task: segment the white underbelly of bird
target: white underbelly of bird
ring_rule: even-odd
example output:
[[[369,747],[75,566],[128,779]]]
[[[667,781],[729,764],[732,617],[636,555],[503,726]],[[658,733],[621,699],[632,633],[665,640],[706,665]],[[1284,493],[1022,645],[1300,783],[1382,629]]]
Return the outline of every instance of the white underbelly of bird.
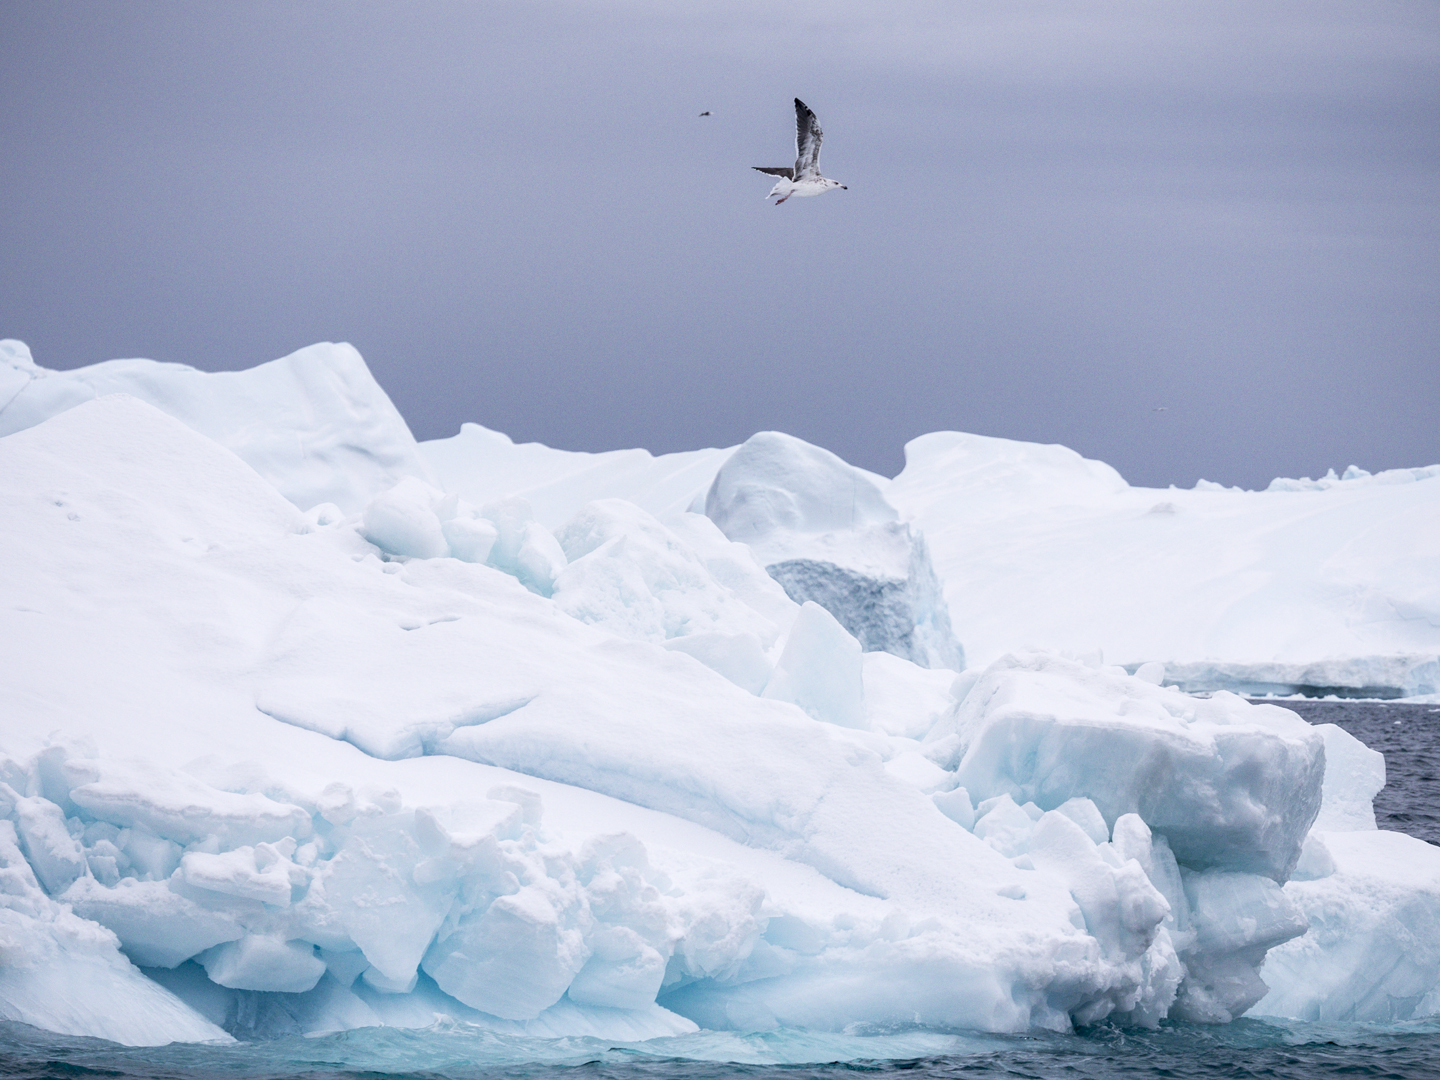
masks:
[[[766,198],[778,196],[777,204],[792,196],[799,197],[808,197],[821,194],[830,189],[844,186],[833,180],[821,177],[815,177],[792,181],[788,179],[782,179],[773,186]]]

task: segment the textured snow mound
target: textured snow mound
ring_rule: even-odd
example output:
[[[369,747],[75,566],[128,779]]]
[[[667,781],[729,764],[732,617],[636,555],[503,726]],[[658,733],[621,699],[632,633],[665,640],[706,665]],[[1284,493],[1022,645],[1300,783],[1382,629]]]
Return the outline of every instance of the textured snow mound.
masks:
[[[1332,481],[1274,485],[1266,492],[1247,492],[1202,482],[1193,490],[1130,488],[1114,469],[1063,448],[948,432],[923,436],[906,445],[906,469],[884,489],[885,497],[924,533],[957,631],[973,661],[983,665],[1008,652],[1033,649],[1079,655],[1096,653],[1131,669],[1145,662],[1163,662],[1171,680],[1191,690],[1231,689],[1243,693],[1333,693],[1388,697],[1440,693],[1440,555],[1431,539],[1440,531],[1440,468],[1395,470],[1371,477],[1353,469]]]
[[[51,898],[46,891],[59,892],[86,869],[80,846],[66,829],[66,819],[56,805],[40,797],[21,795],[7,784],[0,784],[0,809],[8,810],[8,820],[0,819],[0,952],[0,1016],[65,1034],[100,1037],[132,1045],[157,1045],[177,1041],[230,1041],[230,1037],[169,992],[145,977],[119,950],[117,936]],[[43,887],[34,870],[44,869]],[[14,765],[4,772],[16,779]]]
[[[687,540],[633,504],[616,498],[587,503],[557,536],[569,564],[556,583],[555,598],[560,607],[583,621],[610,629],[619,636],[654,642],[705,634],[752,638],[760,648],[769,649],[781,629],[714,576],[704,557]]]
[[[1015,655],[958,675],[863,646],[826,606],[796,602],[764,571],[773,550],[847,552],[834,566],[868,573],[910,565],[918,545],[893,516],[874,479],[796,440],[760,439],[760,466],[713,485],[739,543],[706,516],[660,505],[695,476],[649,456],[582,462],[512,445],[514,477],[491,477],[469,495],[408,474],[363,483],[348,507],[327,500],[302,512],[238,453],[135,397],[111,394],[0,439],[0,636],[7,661],[0,694],[0,1015],[56,1030],[141,1043],[462,1021],[503,1033],[636,1040],[694,1029],[917,1023],[1013,1032],[1102,1021],[1152,1026],[1165,1016],[1220,1022],[1260,1006],[1296,1015],[1409,1016],[1437,1010],[1440,964],[1425,935],[1435,907],[1434,861],[1372,828],[1384,761],[1341,731],[1223,694],[1201,701],[1166,686],[1161,664],[1125,670],[1048,655]],[[1118,477],[1057,450],[1052,469],[1109,492]],[[24,372],[0,391],[22,393],[36,378]],[[1379,972],[1367,956],[1402,957]]]
[[[1290,881],[1284,892],[1309,921],[1309,933],[1270,952],[1261,973],[1271,989],[1255,1013],[1313,1020],[1403,1020],[1440,1014],[1440,848],[1395,832],[1346,831],[1325,833],[1319,837],[1326,858],[1316,878]]]
[[[387,556],[422,559],[448,557],[471,563],[482,563],[512,575],[534,593],[550,597],[567,558],[553,534],[537,521],[524,498],[512,497],[476,508],[415,478],[407,478],[373,498],[361,511],[358,532]],[[318,525],[331,525],[343,519],[338,508],[329,503],[311,512],[311,519]]]
[[[456,436],[420,443],[420,450],[445,489],[478,506],[516,495],[527,500],[539,521],[556,531],[592,500],[619,498],[634,503],[661,521],[692,508],[698,496],[702,498],[719,468],[734,449],[709,449],[654,456],[642,448],[595,453],[558,450],[538,443],[514,443],[507,435],[467,422]]]
[[[1125,674],[1121,668],[1097,669],[1053,656],[1004,657],[988,668],[930,734],[928,755],[943,766],[953,767],[960,788],[934,796],[937,806],[1009,857],[1036,860],[1037,837],[1052,842],[1040,826],[1058,812],[1108,852],[1113,844],[1121,859],[1134,858],[1166,902],[1167,943],[1177,953],[1177,992],[1170,1015],[1200,1022],[1226,1022],[1250,1008],[1267,993],[1259,972],[1268,949],[1306,932],[1306,918],[1281,888],[1300,862],[1307,836],[1328,793],[1335,818],[1375,792],[1360,779],[1338,777],[1325,789],[1327,738],[1291,712],[1272,706],[1254,706],[1228,693],[1200,700]]]
[[[359,353],[349,344],[318,343],[278,360],[245,371],[208,373],[184,365],[143,360],[113,360],[69,371],[51,371],[35,365],[22,342],[0,341],[0,436],[23,430],[78,404],[107,394],[126,393],[146,401],[236,453],[302,510],[329,501],[349,513],[359,509],[371,496],[407,476],[434,480],[403,418],[372,376]]]
[[[1322,805],[1292,879],[1284,886],[1287,899],[1305,916],[1310,931],[1267,954],[1261,975],[1272,991],[1258,1004],[1255,1013],[1312,1020],[1395,1021],[1440,1014],[1440,848],[1400,833],[1376,831],[1372,800],[1385,783],[1384,758],[1333,724],[1315,728],[1325,740],[1327,764]]]
[[[1227,692],[1202,700],[1125,675],[1122,669],[1099,670],[1051,655],[1004,657],[984,672],[965,698],[930,735],[945,764],[953,762],[959,782],[977,799],[1011,793],[1049,808],[1076,796],[1092,799],[1110,827],[1124,813],[1138,813],[1151,828],[1163,833],[1180,862],[1196,869],[1218,868],[1262,874],[1284,883],[1298,861],[1302,843],[1320,809],[1325,768],[1325,741],[1316,730],[1288,710],[1269,705],[1253,706]]]
[[[1182,999],[1187,971],[1166,925],[1175,873],[1139,819],[1122,828],[1122,859],[1098,810],[1040,813],[1020,859],[991,842],[992,806],[970,832],[931,795],[965,796],[916,737],[882,734],[880,724],[922,735],[950,693],[898,657],[866,665],[855,641],[819,606],[805,607],[775,642],[776,664],[761,698],[683,654],[587,625],[498,566],[383,551],[367,535],[393,544],[449,497],[406,482],[379,513],[302,515],[234,454],[133,398],[109,396],[0,441],[0,495],[6,517],[4,587],[16,604],[1,615],[13,671],[4,684],[3,768],[17,794],[11,814],[40,884],[192,1006],[243,1034],[258,1014],[233,995],[273,995],[272,1023],[312,1031],[375,1023],[432,1023],[436,1009],[505,1031],[673,1033],[694,1020],[731,1026],[922,1021],[1004,1031],[1113,1017],[1151,1024]],[[653,600],[674,580],[679,614],[752,619],[758,614],[709,567],[746,586],[730,543],[691,525],[685,538],[633,508],[598,502],[562,531],[578,563],[623,538]],[[192,1014],[168,1037],[200,1038]],[[920,721],[894,715],[909,700]]]
[[[749,544],[768,571],[796,602],[814,601],[829,610],[867,651],[887,651],[926,667],[964,668],[964,654],[950,629],[949,613],[922,538],[905,525],[880,490],[882,479],[855,468],[828,451],[781,433],[767,432],[750,437],[719,469],[705,498],[705,512],[731,540]]]

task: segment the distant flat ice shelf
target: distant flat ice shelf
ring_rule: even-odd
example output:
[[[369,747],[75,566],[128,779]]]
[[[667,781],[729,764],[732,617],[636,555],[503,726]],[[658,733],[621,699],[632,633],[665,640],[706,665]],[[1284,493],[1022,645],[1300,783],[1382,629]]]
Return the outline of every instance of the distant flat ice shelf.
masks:
[[[1246,696],[1290,696],[1388,699],[1425,696],[1440,692],[1440,658],[1432,654],[1360,656],[1306,663],[1206,661],[1165,665],[1165,681],[1188,691],[1208,691],[1220,686]]]
[[[886,498],[923,530],[948,600],[952,624],[972,661],[983,665],[1007,652],[1032,648],[1080,656],[1096,655],[1132,670],[1146,662],[1163,662],[1168,677],[1189,689],[1392,697],[1440,693],[1440,547],[1440,468],[1397,470],[1371,477],[1353,469],[1347,478],[1252,493],[1201,482],[1194,490],[1131,488],[1115,470],[1068,449],[958,433],[935,433],[908,443],[906,469],[885,489]]]

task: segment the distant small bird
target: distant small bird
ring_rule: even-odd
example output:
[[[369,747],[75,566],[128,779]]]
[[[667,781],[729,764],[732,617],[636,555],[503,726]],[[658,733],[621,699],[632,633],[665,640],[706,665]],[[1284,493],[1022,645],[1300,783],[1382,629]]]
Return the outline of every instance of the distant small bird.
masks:
[[[1158,412],[1167,411],[1168,407],[1164,406],[1156,406],[1151,410]]]
[[[706,117],[712,115],[711,111],[707,110],[697,115],[701,117]]]
[[[836,187],[847,189],[846,185],[823,177],[819,171],[818,160],[823,138],[823,132],[814,113],[800,99],[794,98],[797,126],[796,147],[797,157],[793,167],[751,167],[763,173],[781,177],[765,198],[778,195],[777,206],[793,195],[803,197],[815,196]]]

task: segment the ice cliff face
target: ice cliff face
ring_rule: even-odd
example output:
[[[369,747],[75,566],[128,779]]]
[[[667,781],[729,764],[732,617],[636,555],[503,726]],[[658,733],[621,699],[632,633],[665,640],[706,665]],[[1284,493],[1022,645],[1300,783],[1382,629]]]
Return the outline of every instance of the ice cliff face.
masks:
[[[1375,830],[1370,801],[1383,782],[1383,761],[1343,733],[1224,693],[1200,700],[1168,686],[1161,665],[1125,669],[1043,653],[1010,654],[962,675],[865,648],[829,605],[794,601],[766,571],[780,549],[881,581],[915,555],[877,481],[798,441],[766,436],[742,454],[686,459],[565,454],[483,437],[487,474],[461,486],[447,468],[381,477],[363,413],[346,436],[340,399],[313,391],[330,360],[300,353],[296,381],[271,387],[277,418],[304,414],[353,453],[266,457],[273,479],[228,444],[134,396],[102,395],[0,438],[0,878],[0,1017],[133,1043],[434,1023],[438,1014],[504,1032],[634,1039],[694,1029],[908,1023],[1004,1031],[1179,1017],[1220,1022],[1256,1008],[1293,1016],[1410,1017],[1440,1010],[1440,858],[1428,844]],[[219,433],[256,423],[244,396],[230,416],[208,375],[129,362],[154,400],[209,401]],[[298,477],[351,469],[316,488],[355,496],[303,505]],[[838,588],[836,606],[868,619],[879,605]],[[719,519],[684,510],[708,483]],[[250,443],[283,447],[283,432],[253,430]],[[22,371],[20,391],[51,377]],[[379,400],[358,384],[348,402]]]

